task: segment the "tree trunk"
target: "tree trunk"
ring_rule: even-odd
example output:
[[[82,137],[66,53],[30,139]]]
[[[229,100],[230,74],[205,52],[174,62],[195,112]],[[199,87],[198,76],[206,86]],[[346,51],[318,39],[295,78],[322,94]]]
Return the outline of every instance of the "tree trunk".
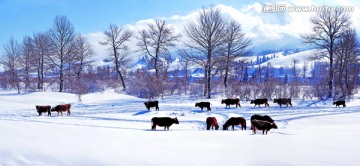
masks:
[[[207,98],[210,99],[211,97],[211,52],[209,52],[208,55],[208,60],[207,64],[208,62],[207,68],[208,66],[207,81]]]
[[[333,83],[333,51],[331,46],[329,53],[330,55],[330,63],[329,76],[329,80],[328,87],[329,85],[328,89],[329,88],[328,96],[326,97],[330,98],[332,97]]]
[[[60,74],[60,85],[59,92],[63,92],[63,86],[64,80],[63,76],[64,78],[63,73],[63,64],[61,64],[60,67],[60,72],[59,70]]]

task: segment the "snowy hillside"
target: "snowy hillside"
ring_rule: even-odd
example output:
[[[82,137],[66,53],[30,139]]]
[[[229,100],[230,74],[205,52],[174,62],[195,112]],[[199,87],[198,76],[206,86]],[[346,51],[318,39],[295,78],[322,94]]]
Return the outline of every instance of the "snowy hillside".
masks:
[[[285,56],[281,55],[277,55],[276,58],[270,60],[260,65],[262,66],[266,66],[268,62],[269,63],[274,67],[276,68],[285,67],[292,67],[293,65],[293,60],[297,60],[297,68],[301,68],[305,62],[308,66],[313,66],[314,63],[319,61],[321,60],[311,61],[309,58],[315,54],[318,50],[316,49],[311,49],[313,50],[308,50],[300,52]],[[326,59],[325,58],[320,61],[326,61]]]
[[[2,107],[0,111],[0,165],[8,166],[41,165],[172,165],[307,165],[357,165],[360,160],[357,154],[360,149],[358,142],[360,134],[357,130],[360,126],[360,96],[347,103],[347,107],[335,108],[330,101],[323,102],[294,100],[293,107],[281,108],[270,101],[270,108],[256,108],[247,101],[241,101],[241,108],[231,108],[225,109],[220,103],[221,96],[215,99],[204,100],[183,96],[175,96],[159,99],[160,105],[160,111],[147,111],[143,104],[145,100],[130,96],[115,93],[111,90],[103,93],[96,93],[83,96],[83,103],[77,103],[76,95],[64,93],[42,92],[18,95],[11,92],[0,92],[0,103]],[[270,130],[269,135],[262,135],[259,131],[255,136],[249,129],[250,125],[249,119],[254,114],[267,114],[273,118],[279,128]],[[35,109],[35,105],[40,104],[56,105],[62,103],[72,103],[72,116],[57,116],[54,112],[52,117],[44,116],[39,117]],[[157,127],[157,131],[151,131],[151,117],[177,117],[181,124],[171,126],[169,131],[163,131],[162,127]],[[248,129],[243,131],[237,126],[234,131],[223,131],[222,126],[227,119],[234,116],[243,116],[247,121]],[[209,116],[216,117],[221,126],[219,131],[205,131],[205,119]],[[194,107],[194,103],[200,101],[211,101],[212,112],[203,111]]]

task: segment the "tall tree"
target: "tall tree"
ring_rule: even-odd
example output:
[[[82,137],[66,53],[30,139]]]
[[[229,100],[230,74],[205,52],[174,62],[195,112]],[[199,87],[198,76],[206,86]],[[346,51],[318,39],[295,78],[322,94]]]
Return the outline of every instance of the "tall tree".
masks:
[[[91,62],[87,60],[93,55],[93,50],[91,45],[87,42],[87,38],[85,36],[79,35],[76,38],[77,51],[76,52],[76,59],[74,67],[74,71],[77,76],[78,80],[79,79],[81,78],[81,74],[83,71],[84,66],[91,64],[89,63]]]
[[[213,7],[203,8],[199,13],[195,20],[190,22],[184,27],[186,35],[189,39],[184,44],[189,48],[194,50],[198,52],[199,59],[205,59],[205,75],[206,83],[205,83],[207,98],[211,98],[211,79],[214,74],[212,70],[213,70],[218,62],[215,58],[220,56],[222,53],[222,49],[224,45],[224,40],[226,24],[227,21],[221,13],[220,9]]]
[[[343,11],[339,10],[333,11],[325,11],[317,12],[314,16],[309,19],[312,25],[312,32],[310,33],[301,35],[302,39],[305,44],[314,45],[321,49],[327,50],[324,52],[319,54],[318,58],[325,57],[329,59],[329,71],[328,90],[327,97],[333,97],[333,89],[334,67],[334,54],[337,48],[336,44],[341,38],[345,30],[346,30],[350,27],[351,23],[349,14]]]
[[[33,36],[34,52],[36,61],[37,79],[37,89],[41,90],[43,89],[45,74],[45,72],[46,56],[47,58],[50,54],[50,41],[49,34],[47,33],[35,33]]]
[[[251,41],[248,37],[247,39],[244,32],[242,32],[241,25],[234,20],[230,20],[227,24],[225,30],[225,36],[224,41],[226,45],[225,47],[226,51],[225,63],[225,67],[224,84],[225,88],[227,88],[227,83],[229,72],[229,71],[232,67],[237,56],[238,57],[244,55],[249,51],[245,50],[250,46],[251,42]]]
[[[20,79],[18,71],[21,66],[20,65],[21,48],[18,42],[12,37],[11,37],[8,43],[4,47],[5,53],[2,59],[1,60],[1,64],[3,64],[5,71],[9,78],[9,83],[12,88],[16,88],[18,91],[19,94],[20,92]]]
[[[115,63],[115,67],[118,74],[121,80],[124,92],[126,90],[126,86],[124,78],[121,72],[121,69],[126,67],[126,65],[129,61],[128,56],[129,56],[128,52],[128,48],[125,44],[133,35],[133,33],[129,30],[122,26],[118,26],[113,24],[110,24],[108,28],[104,33],[106,37],[106,41],[104,42],[100,42],[100,44],[109,46],[109,51],[111,51],[113,62]]]
[[[339,41],[338,46],[339,48],[335,51],[336,56],[335,63],[335,69],[337,81],[338,86],[340,90],[343,97],[348,97],[352,95],[356,86],[354,85],[356,84],[359,72],[359,61],[358,56],[360,53],[359,47],[359,43],[357,38],[357,34],[355,30],[356,29],[348,29]]]
[[[30,77],[31,67],[35,65],[33,65],[35,61],[34,60],[35,50],[32,38],[28,36],[25,36],[23,39],[22,50],[23,50],[20,58],[22,67],[24,71],[24,77],[25,89],[29,89],[30,87]]]
[[[168,54],[170,49],[175,46],[175,42],[177,42],[180,37],[180,35],[176,34],[174,28],[168,24],[167,24],[165,20],[156,20],[155,23],[149,23],[147,29],[144,29],[140,31],[138,36],[137,37],[138,41],[139,40],[137,44],[140,48],[143,51],[149,56],[153,59],[155,72],[156,76],[158,76],[159,68],[158,63],[160,59],[160,57],[165,55]]]
[[[74,27],[71,22],[70,22],[66,16],[56,16],[54,20],[54,23],[52,28],[50,28],[49,32],[50,38],[50,42],[52,49],[52,55],[48,56],[50,60],[55,66],[59,68],[59,92],[63,92],[64,90],[64,74],[65,64],[68,64],[73,61],[76,55],[75,53],[76,49],[75,31]]]

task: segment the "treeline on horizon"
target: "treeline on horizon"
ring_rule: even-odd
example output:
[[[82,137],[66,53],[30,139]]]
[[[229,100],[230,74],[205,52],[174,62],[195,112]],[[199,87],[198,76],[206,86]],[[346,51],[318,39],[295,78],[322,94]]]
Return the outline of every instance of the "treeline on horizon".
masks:
[[[76,33],[73,25],[66,16],[56,16],[52,27],[43,32],[35,33],[30,36],[25,36],[20,43],[12,37],[4,47],[5,52],[1,58],[0,62],[4,67],[4,72],[0,73],[0,87],[4,89],[15,89],[19,92],[44,91],[48,90],[74,93],[78,95],[80,101],[83,94],[102,91],[108,88],[113,88],[120,92],[144,98],[152,98],[175,94],[186,95],[191,95],[202,98],[210,98],[214,95],[222,95],[228,97],[238,97],[243,100],[248,100],[256,98],[277,98],[281,97],[306,99],[319,98],[349,99],[356,93],[358,85],[359,67],[358,55],[360,50],[356,31],[353,27],[348,13],[340,11],[328,12],[319,12],[310,18],[312,32],[307,34],[300,34],[303,43],[318,48],[311,60],[327,59],[327,62],[317,62],[313,65],[293,59],[291,67],[273,68],[271,63],[263,64],[270,58],[263,56],[276,50],[264,50],[258,54],[258,59],[255,63],[238,57],[244,57],[249,55],[252,42],[241,29],[241,24],[236,20],[225,16],[219,8],[211,6],[202,9],[194,20],[187,22],[184,26],[184,34],[178,34],[171,25],[164,20],[156,20],[143,29],[137,32],[132,32],[124,26],[111,24],[103,33],[107,38],[99,43],[108,48],[109,60],[115,65],[109,66],[93,66],[90,57],[95,56],[91,46],[84,35]],[[130,70],[132,54],[139,54],[146,55],[144,66],[134,71]],[[170,67],[172,59],[170,53],[176,54],[181,58],[176,69]],[[132,50],[126,45],[131,38],[137,41],[138,50]],[[202,70],[200,77],[191,77],[191,71],[195,67]],[[283,55],[299,52],[299,49],[285,49]],[[178,42],[182,44],[181,50],[177,46]],[[297,67],[302,63],[302,68]]]

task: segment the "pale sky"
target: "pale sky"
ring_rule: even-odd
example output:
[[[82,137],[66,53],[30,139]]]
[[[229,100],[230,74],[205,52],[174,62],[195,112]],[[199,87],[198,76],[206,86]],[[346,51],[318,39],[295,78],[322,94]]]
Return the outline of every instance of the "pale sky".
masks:
[[[234,19],[242,24],[243,31],[254,41],[252,47],[257,50],[266,49],[274,49],[302,47],[299,37],[300,33],[305,33],[310,30],[309,18],[315,12],[292,12],[288,11],[289,7],[294,6],[328,6],[332,7],[351,6],[354,8],[354,12],[349,12],[352,16],[353,25],[359,32],[360,26],[360,3],[356,0],[344,0],[340,1],[336,0],[329,1],[321,0],[274,0],[260,1],[240,0],[132,0],[25,0],[0,0],[0,55],[3,55],[3,47],[12,36],[21,43],[23,36],[48,30],[52,26],[55,15],[64,15],[73,23],[76,32],[86,35],[92,44],[97,54],[103,54],[104,48],[97,43],[103,39],[102,32],[107,29],[110,23],[127,26],[136,32],[145,27],[147,23],[155,19],[164,19],[175,27],[177,31],[181,33],[184,25],[193,19],[197,12],[203,7],[207,7],[211,5],[217,6],[222,10],[224,14]],[[284,12],[270,13],[264,13],[263,10],[264,5],[276,5],[274,4],[285,5],[286,8]],[[135,40],[128,44],[135,46]]]

